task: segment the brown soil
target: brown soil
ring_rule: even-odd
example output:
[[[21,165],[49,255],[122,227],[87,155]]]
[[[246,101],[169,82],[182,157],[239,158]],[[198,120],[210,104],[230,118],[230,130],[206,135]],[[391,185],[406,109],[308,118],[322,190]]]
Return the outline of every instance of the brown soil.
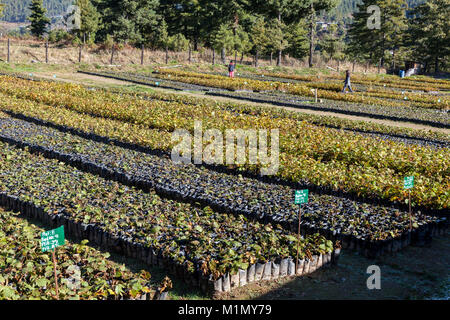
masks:
[[[374,260],[370,260],[352,252],[342,252],[338,265],[324,268],[304,277],[291,277],[287,279],[271,282],[263,282],[236,289],[232,292],[216,297],[220,299],[290,299],[294,300],[305,299],[436,299],[450,299],[450,280],[449,275],[450,255],[450,239],[448,235],[433,239],[431,247],[408,247],[395,255],[387,256]],[[376,265],[380,267],[381,273],[381,289],[368,289],[366,283],[370,274],[366,273],[369,265]]]

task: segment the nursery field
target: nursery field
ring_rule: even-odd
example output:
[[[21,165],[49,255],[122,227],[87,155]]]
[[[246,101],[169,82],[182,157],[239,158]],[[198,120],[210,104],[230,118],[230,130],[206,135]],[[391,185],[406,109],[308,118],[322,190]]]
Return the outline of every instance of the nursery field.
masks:
[[[62,268],[77,264],[85,284],[77,291],[62,285],[59,294],[60,299],[165,299],[174,279],[199,290],[208,297],[239,292],[238,298],[254,282],[262,285],[296,276],[303,277],[317,270],[334,270],[342,251],[356,253],[368,260],[392,255],[409,246],[432,246],[432,239],[446,234],[450,201],[450,135],[441,131],[416,130],[307,114],[249,104],[213,100],[215,95],[237,97],[241,100],[294,106],[299,105],[351,114],[363,114],[370,117],[419,123],[442,129],[449,129],[450,81],[418,77],[408,79],[355,76],[356,94],[342,94],[340,80],[330,77],[324,78],[273,73],[247,74],[231,79],[215,74],[159,69],[155,74],[97,71],[91,73],[162,88],[207,92],[203,98],[158,91],[136,92],[119,88],[111,89],[8,75],[0,75],[0,201],[5,210],[0,212],[0,267],[12,272],[0,274],[0,299],[40,298],[51,299],[57,296],[47,278],[52,273],[50,256],[40,253],[38,238],[43,229],[27,222],[31,218],[49,229],[63,226],[71,239],[59,252]],[[174,164],[170,153],[177,143],[171,134],[179,128],[193,134],[199,120],[204,130],[215,129],[224,135],[227,129],[279,129],[279,166],[275,175],[261,176],[262,164],[222,164],[224,159],[215,164]],[[147,271],[135,272],[107,259],[109,252],[139,260],[145,265],[161,267],[169,276],[156,283]],[[302,205],[301,225],[293,194],[300,189],[309,189],[309,201]],[[414,176],[414,188],[404,190],[404,177]],[[206,140],[200,141],[204,149],[210,142]],[[315,88],[320,102],[314,102]]]

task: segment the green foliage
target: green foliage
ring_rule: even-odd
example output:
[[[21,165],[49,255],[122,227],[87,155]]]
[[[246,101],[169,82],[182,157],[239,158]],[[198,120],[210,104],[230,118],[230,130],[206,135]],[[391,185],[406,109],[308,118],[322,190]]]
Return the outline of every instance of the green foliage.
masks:
[[[0,1],[0,18],[3,16],[4,4],[3,5]]]
[[[95,34],[99,28],[101,17],[98,11],[93,5],[90,0],[76,0],[75,4],[79,7],[80,10],[81,26],[79,30],[76,30],[80,38],[82,38],[82,35],[88,35],[88,41],[92,42],[95,38]]]
[[[179,52],[188,50],[189,44],[189,40],[187,40],[183,34],[179,33],[175,35],[170,37],[169,38],[169,49],[175,51]]]
[[[308,28],[307,24],[305,20],[301,20],[294,24],[289,25],[286,30],[286,34],[289,45],[286,51],[291,55],[296,58],[300,58],[300,59],[304,57],[308,54],[309,46],[308,32]]]
[[[399,47],[404,36],[403,32],[406,26],[406,16],[405,14],[406,4],[405,0],[366,0],[360,5],[358,5],[359,12],[354,15],[354,20],[349,31],[349,36],[350,40],[349,47],[349,51],[355,56],[363,56],[368,57],[374,62],[381,60],[382,67],[385,57],[385,51],[389,49],[395,49]],[[379,29],[368,29],[367,22],[373,13],[367,13],[367,8],[371,5],[377,5],[380,9],[381,16]]]
[[[333,59],[342,60],[344,57],[344,47],[345,45],[343,41],[343,35],[339,32],[338,27],[335,23],[329,26],[328,32],[320,44],[322,49],[322,51],[327,59]]]
[[[160,25],[158,29],[158,32],[157,43],[161,46],[167,49],[170,44],[170,39],[167,28],[167,24],[164,18],[160,23]]]
[[[267,46],[269,39],[268,29],[266,24],[263,18],[262,17],[257,19],[251,30],[251,37],[255,52],[260,52],[264,50]]]
[[[66,30],[62,29],[54,29],[50,31],[48,37],[49,42],[56,43],[63,41],[71,40],[73,38]]]
[[[213,45],[214,49],[218,50],[222,50],[223,49],[227,52],[233,50],[234,46],[234,38],[233,33],[229,25],[227,24],[222,24],[217,31],[213,39]]]
[[[32,0],[29,8],[31,11],[31,15],[27,18],[31,23],[30,30],[33,35],[37,37],[42,37],[46,31],[47,27],[50,23],[50,19],[45,16],[46,10],[43,6],[42,0]]]
[[[409,43],[414,52],[413,57],[428,64],[434,63],[435,71],[439,71],[439,61],[450,55],[450,27],[448,20],[450,13],[450,2],[447,0],[429,0],[416,7],[413,11],[414,17],[409,24]]]
[[[10,22],[27,22],[27,17],[31,14],[29,7],[31,0],[4,0],[0,1],[4,4],[4,13],[3,20]],[[47,10],[49,18],[50,17],[63,15],[70,4],[71,5],[73,2],[73,0],[43,0],[43,5]]]
[[[288,47],[288,42],[286,38],[285,31],[286,25],[277,19],[272,19],[269,24],[268,31],[267,29],[268,37],[268,47],[275,51],[283,50]]]

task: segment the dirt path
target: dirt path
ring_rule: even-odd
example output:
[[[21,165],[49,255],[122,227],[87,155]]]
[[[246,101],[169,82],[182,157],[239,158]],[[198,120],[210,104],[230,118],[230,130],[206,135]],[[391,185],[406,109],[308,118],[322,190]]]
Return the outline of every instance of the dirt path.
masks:
[[[370,260],[351,251],[344,251],[337,266],[326,267],[307,276],[296,278],[292,277],[268,283],[251,284],[245,287],[237,288],[231,293],[222,295],[216,298],[223,299],[267,299],[271,300],[284,299],[300,300],[305,299],[345,299],[450,299],[450,276],[448,267],[450,263],[450,238],[448,232],[445,236],[441,236],[433,239],[430,247],[408,247],[394,255],[388,255],[378,259]],[[373,264],[380,268],[380,279],[381,289],[375,289],[369,290],[366,283],[369,276],[366,269]]]
[[[267,103],[259,103],[226,97],[208,96],[202,93],[170,90],[159,88],[151,87],[152,90],[181,94],[195,97],[208,98],[217,101],[244,103],[250,105],[256,105],[261,106],[281,108],[292,111],[321,116],[331,116],[344,119],[356,121],[365,121],[389,126],[415,129],[420,130],[427,130],[449,134],[450,134],[450,129],[440,128],[408,122],[393,121],[389,120],[377,119],[367,117],[348,115],[339,113],[306,109],[289,107],[278,106]],[[112,86],[113,85],[128,86],[133,85],[132,83],[125,81],[79,73],[62,73],[58,72],[50,73],[41,73],[39,72],[34,75],[43,78],[67,82],[89,85],[89,84],[96,85]],[[52,76],[56,74],[56,78]]]

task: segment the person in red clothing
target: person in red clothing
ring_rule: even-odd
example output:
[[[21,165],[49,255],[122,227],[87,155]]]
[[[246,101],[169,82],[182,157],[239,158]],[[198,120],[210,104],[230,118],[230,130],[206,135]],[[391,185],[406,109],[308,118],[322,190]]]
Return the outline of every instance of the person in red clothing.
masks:
[[[228,66],[229,76],[230,78],[234,78],[235,64],[233,60],[231,60],[229,65]]]

